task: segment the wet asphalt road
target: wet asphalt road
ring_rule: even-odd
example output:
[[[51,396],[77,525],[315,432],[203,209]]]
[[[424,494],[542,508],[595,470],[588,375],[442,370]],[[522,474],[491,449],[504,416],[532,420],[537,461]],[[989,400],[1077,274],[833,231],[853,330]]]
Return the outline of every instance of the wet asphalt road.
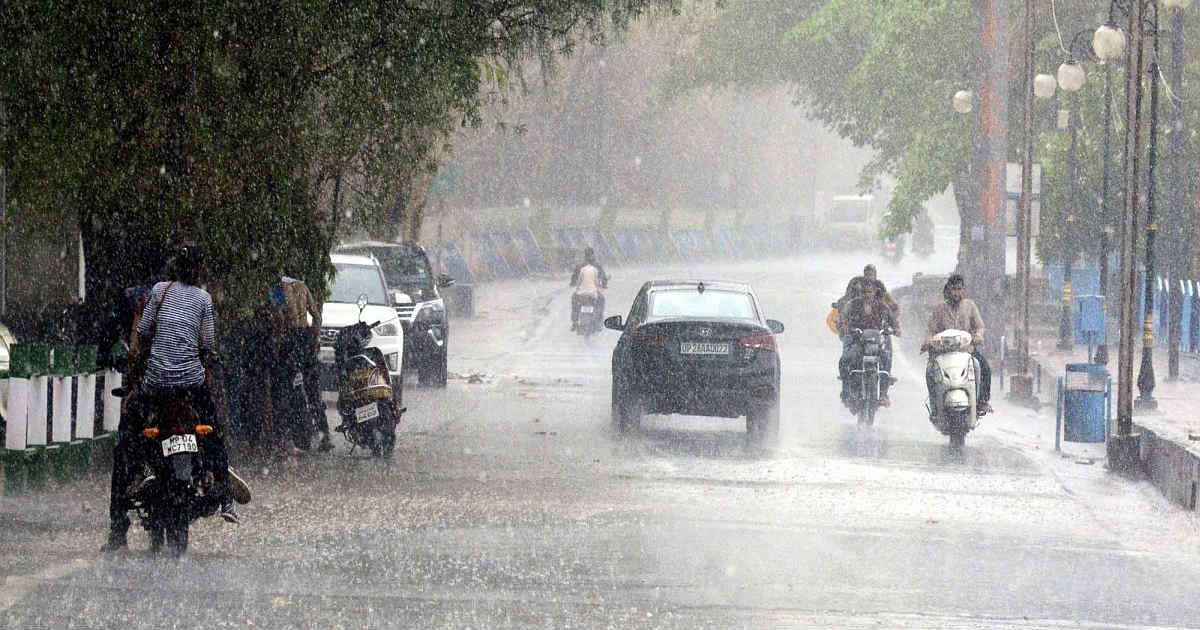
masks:
[[[569,301],[564,277],[478,286],[477,319],[454,322],[448,389],[424,390],[409,382],[400,441],[390,464],[347,453],[344,443],[330,456],[242,464],[257,494],[237,528],[210,519],[193,527],[191,552],[181,560],[151,557],[144,534],[135,528],[128,553],[96,554],[104,530],[105,479],[73,484],[37,497],[0,499],[0,627],[533,628],[910,628],[1200,627],[1200,520],[1166,503],[1147,484],[1108,476],[1094,458],[1103,450],[1078,446],[1068,459],[1053,454],[1053,418],[1003,405],[956,455],[924,419],[920,357],[900,352],[894,368],[902,379],[874,431],[860,432],[836,402],[835,362],[840,346],[824,327],[823,316],[862,256],[653,270],[618,269],[607,299],[609,314],[625,313],[641,281],[654,276],[702,275],[753,282],[769,315],[789,327],[780,338],[784,378],[781,446],[765,456],[746,451],[742,420],[651,416],[634,436],[620,437],[609,428],[609,357],[617,332],[607,331],[587,344],[567,331]],[[880,267],[893,287],[916,266]]]

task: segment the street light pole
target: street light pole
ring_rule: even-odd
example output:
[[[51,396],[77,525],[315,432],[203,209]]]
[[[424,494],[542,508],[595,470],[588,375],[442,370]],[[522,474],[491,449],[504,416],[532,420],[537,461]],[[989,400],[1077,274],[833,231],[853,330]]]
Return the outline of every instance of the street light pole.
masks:
[[[1107,440],[1107,455],[1110,469],[1118,471],[1132,471],[1139,459],[1137,436],[1133,434],[1132,370],[1133,366],[1134,310],[1136,304],[1137,266],[1135,259],[1136,231],[1140,212],[1138,194],[1141,137],[1142,56],[1143,46],[1141,30],[1144,7],[1142,0],[1132,0],[1128,15],[1128,33],[1133,39],[1133,46],[1127,59],[1127,88],[1124,163],[1124,210],[1121,235],[1121,288],[1117,407],[1117,434]]]
[[[1153,395],[1155,380],[1153,361],[1154,329],[1153,324],[1155,288],[1156,284],[1155,247],[1157,228],[1156,198],[1157,124],[1159,74],[1158,60],[1159,48],[1157,4],[1154,4],[1154,15],[1151,35],[1153,55],[1148,71],[1150,75],[1149,85],[1150,97],[1150,125],[1148,142],[1146,208],[1145,278],[1143,300],[1143,344],[1140,369],[1137,382],[1140,394],[1135,403],[1135,409],[1147,411],[1157,410],[1157,402]]]
[[[1171,241],[1169,270],[1170,322],[1168,345],[1168,380],[1174,381],[1179,379],[1183,303],[1186,293],[1180,282],[1187,276],[1186,245],[1191,242],[1182,211],[1185,204],[1184,188],[1178,185],[1183,176],[1183,161],[1185,137],[1182,104],[1183,28],[1183,10],[1191,0],[1182,3],[1177,0],[1174,4],[1171,19],[1171,40],[1172,54],[1169,81],[1170,93],[1172,97],[1169,111],[1170,121],[1170,181],[1176,183],[1169,188],[1169,202],[1177,229],[1173,233]]]
[[[1077,218],[1081,215],[1079,205],[1079,171],[1077,151],[1078,139],[1078,128],[1080,124],[1079,107],[1079,94],[1078,89],[1072,90],[1071,109],[1067,119],[1071,134],[1069,153],[1069,169],[1071,200],[1071,207],[1066,218],[1063,234],[1063,274],[1062,307],[1059,331],[1058,350],[1070,350],[1074,348],[1073,329],[1071,318],[1072,308],[1071,281],[1073,264],[1076,253],[1072,243]]]
[[[1112,77],[1112,69],[1110,61],[1103,61],[1105,67],[1104,146],[1102,160],[1102,188],[1100,200],[1100,219],[1101,225],[1099,263],[1099,293],[1108,304],[1109,265],[1110,241],[1113,230],[1109,209],[1112,132],[1112,104],[1113,100]],[[1107,332],[1105,330],[1105,339],[1098,346],[1092,358],[1095,363],[1104,365],[1108,363]]]

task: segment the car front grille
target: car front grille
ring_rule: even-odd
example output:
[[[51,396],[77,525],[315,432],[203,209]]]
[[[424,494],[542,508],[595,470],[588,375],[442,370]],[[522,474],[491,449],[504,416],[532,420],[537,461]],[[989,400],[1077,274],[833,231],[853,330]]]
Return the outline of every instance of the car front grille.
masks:
[[[411,320],[414,314],[415,309],[415,305],[410,304],[408,305],[399,305],[394,307],[399,318],[403,320]]]

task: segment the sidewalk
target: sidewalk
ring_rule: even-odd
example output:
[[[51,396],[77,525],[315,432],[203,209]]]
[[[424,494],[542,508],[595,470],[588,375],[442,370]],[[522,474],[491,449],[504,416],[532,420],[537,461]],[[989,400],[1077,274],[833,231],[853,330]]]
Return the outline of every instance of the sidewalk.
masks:
[[[1197,487],[1200,483],[1200,415],[1195,411],[1200,405],[1200,357],[1180,353],[1180,378],[1175,381],[1168,381],[1168,353],[1165,347],[1155,346],[1153,361],[1156,384],[1152,394],[1158,403],[1158,411],[1134,411],[1134,431],[1141,434],[1140,454],[1144,469],[1150,480],[1171,500],[1193,510],[1197,508]],[[1072,350],[1057,350],[1057,337],[1034,335],[1031,340],[1031,361],[1039,365],[1042,371],[1040,400],[1053,410],[1057,393],[1056,380],[1064,374],[1066,364],[1087,362],[1087,347],[1078,345]],[[1107,367],[1113,381],[1112,416],[1116,424],[1117,362],[1116,345],[1109,345],[1110,357]],[[1141,362],[1140,343],[1133,364],[1133,397],[1140,395],[1136,382]]]

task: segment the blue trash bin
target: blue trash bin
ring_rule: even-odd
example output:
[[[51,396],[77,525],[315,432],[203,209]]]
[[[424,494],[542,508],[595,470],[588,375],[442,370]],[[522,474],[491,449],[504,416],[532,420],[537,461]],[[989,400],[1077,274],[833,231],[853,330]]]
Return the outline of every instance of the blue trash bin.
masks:
[[[1104,365],[1091,363],[1067,363],[1063,389],[1064,393],[1063,411],[1064,425],[1064,440],[1074,442],[1104,442],[1106,435],[1106,415],[1108,402],[1108,385],[1109,375]]]

